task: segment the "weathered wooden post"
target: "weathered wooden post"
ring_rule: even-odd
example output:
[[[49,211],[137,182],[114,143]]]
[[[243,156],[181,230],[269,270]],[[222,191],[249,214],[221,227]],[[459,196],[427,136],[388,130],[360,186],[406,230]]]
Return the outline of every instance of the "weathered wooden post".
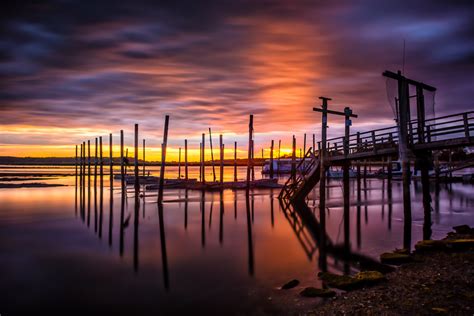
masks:
[[[411,230],[410,233],[406,230],[411,228],[411,217],[411,207],[410,184],[410,172],[409,149],[409,141],[408,124],[410,119],[409,110],[409,88],[408,83],[405,77],[401,75],[400,71],[396,74],[386,71],[382,75],[397,80],[398,84],[398,116],[397,121],[399,129],[399,157],[402,162],[403,193],[404,215],[404,248],[410,249],[411,243]]]
[[[89,139],[87,143],[88,149],[88,191],[88,206],[87,223],[88,228],[90,224],[90,213],[91,195],[91,156],[90,145],[90,141]]]
[[[234,182],[237,182],[237,141],[235,141],[234,144]]]
[[[125,190],[125,183],[124,156],[124,137],[123,130],[121,130],[120,133],[120,165],[121,179],[121,183],[122,191]]]
[[[146,161],[145,157],[146,149],[146,141],[147,140],[143,139],[143,145],[142,143],[143,149],[142,156],[143,162],[143,166],[142,167],[143,169],[142,172],[144,178],[146,175],[146,169],[145,171],[146,165]]]
[[[213,182],[216,182],[215,163],[214,160],[213,151],[212,136],[211,132],[211,128],[209,128],[209,134],[210,146],[211,156],[211,160],[213,175]]]
[[[316,155],[316,146],[315,135],[313,132],[312,137],[312,141],[313,155]]]
[[[103,172],[103,153],[102,140],[102,136],[100,136],[99,139],[99,164],[100,176],[102,182]]]
[[[293,182],[296,178],[296,139],[295,135],[293,135],[292,142],[292,152],[291,169],[291,177],[293,178]]]
[[[75,145],[75,180],[76,192],[77,190],[78,174],[78,147],[79,146]]]
[[[306,133],[304,133],[304,140],[303,144],[304,142],[303,147],[303,157],[306,153]]]
[[[100,136],[99,139],[99,166],[100,170],[99,175],[100,175],[99,180],[100,189],[99,194],[99,230],[98,234],[100,239],[102,236],[102,232],[103,212],[103,153],[102,140],[102,136]]]
[[[273,156],[274,144],[274,140],[271,140],[270,155],[270,167],[269,171],[270,175],[270,178],[273,179],[274,175]]]
[[[185,180],[188,180],[188,143],[186,138],[184,142],[185,150]]]
[[[202,182],[202,144],[200,141],[199,146],[199,181]]]
[[[82,160],[82,181],[83,197],[83,210],[85,207],[85,186],[86,168],[86,143],[87,142],[83,141],[82,146],[83,151],[82,152],[83,155]]]
[[[139,144],[138,143],[138,124],[135,124],[134,133],[134,175],[135,181],[134,185],[135,191],[135,197],[138,197],[140,189],[139,172],[138,155],[139,157],[138,148]]]
[[[224,173],[224,151],[223,136],[221,133],[219,137],[220,145],[220,182],[221,186],[223,185]]]
[[[178,157],[179,155],[178,162],[178,179],[181,179],[181,147],[179,147],[179,153]]]
[[[206,134],[202,133],[201,154],[202,170],[202,175],[201,180],[204,185],[206,181],[205,178],[205,135]]]
[[[110,190],[113,190],[113,144],[112,135],[110,132],[109,137],[109,174],[110,180],[109,178],[110,184]]]
[[[279,140],[278,156],[277,165],[277,174],[280,174],[280,167],[281,151],[281,140]]]
[[[169,115],[166,115],[165,118],[164,133],[163,137],[162,152],[161,164],[160,173],[159,186],[158,199],[158,203],[162,204],[163,198],[164,177],[165,175],[166,157],[167,141],[168,137]]]
[[[326,254],[326,221],[325,217],[326,207],[326,174],[328,166],[326,162],[327,148],[327,117],[328,113],[331,114],[341,115],[345,116],[345,113],[329,110],[328,109],[328,101],[332,99],[325,97],[319,97],[322,101],[322,108],[313,108],[313,111],[322,112],[322,127],[321,140],[320,163],[320,181],[319,179],[320,187],[319,197],[320,199],[319,204],[320,214],[321,236],[320,241],[321,245],[320,246],[320,263],[322,271],[326,271],[327,267]]]
[[[348,160],[350,140],[350,127],[352,124],[351,117],[357,118],[357,115],[353,114],[351,109],[348,107],[344,107],[345,125],[344,148],[344,154],[346,159],[343,165],[343,179],[344,219],[344,242],[345,248],[346,262],[349,258],[350,252],[350,199],[349,176],[349,172],[350,160]]]
[[[251,145],[251,157],[252,162],[251,167],[251,180],[254,181],[255,181],[255,170],[254,166],[255,150],[255,144],[253,139],[252,138]]]
[[[253,115],[250,115],[249,120],[249,133],[248,152],[247,171],[247,175],[246,179],[247,183],[247,194],[250,187],[251,172],[252,164],[253,166],[252,155],[252,143],[253,137],[252,139],[253,127]]]
[[[95,147],[94,164],[94,189],[97,185],[97,178],[98,160],[98,139],[96,136],[95,141]]]

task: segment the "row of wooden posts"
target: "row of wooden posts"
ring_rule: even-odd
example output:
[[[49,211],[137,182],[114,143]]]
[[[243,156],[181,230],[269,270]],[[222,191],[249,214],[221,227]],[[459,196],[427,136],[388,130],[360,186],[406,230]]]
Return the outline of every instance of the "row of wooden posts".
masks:
[[[81,176],[91,172],[91,141],[87,140],[76,146],[76,170]],[[248,187],[250,182],[255,180],[254,156],[254,138],[253,115],[249,116],[249,137],[248,148],[247,171],[246,181]],[[162,155],[159,182],[160,180],[159,200],[162,200],[162,190],[165,173],[165,167],[169,120],[169,116],[165,116],[165,120],[164,133],[161,151]],[[120,171],[122,187],[125,188],[128,162],[128,149],[125,150],[124,143],[124,131],[120,130]],[[135,187],[139,191],[139,178],[140,174],[139,167],[139,147],[138,124],[135,124],[134,139],[134,165]],[[94,167],[97,172],[97,166],[100,166],[100,174],[103,174],[104,159],[102,146],[103,142],[102,136],[95,138],[95,148]],[[200,143],[200,164],[199,181],[206,184],[205,167],[205,137],[205,133],[202,133],[202,140]],[[219,182],[224,183],[224,152],[225,146],[223,142],[223,134],[219,135],[220,163],[219,167],[220,171]],[[188,145],[188,140],[184,139],[184,180],[189,180]],[[211,155],[211,162],[213,178],[213,182],[217,182],[212,137],[212,131],[209,127],[209,139]],[[270,178],[274,178],[276,170],[274,170],[274,140],[271,140],[270,155],[269,174]],[[113,142],[112,135],[110,132],[109,137],[109,165],[111,178],[113,178]],[[296,173],[296,138],[293,134],[292,145],[292,174]],[[146,176],[146,140],[142,139],[142,176]],[[237,143],[235,140],[234,147],[233,181],[238,182],[237,171]],[[179,150],[178,173],[178,178],[182,179],[181,168],[181,146]],[[281,157],[281,140],[278,141],[278,162]],[[304,135],[304,152],[306,152],[306,133]],[[315,146],[315,136],[313,133],[313,149]],[[262,147],[262,159],[264,157]]]

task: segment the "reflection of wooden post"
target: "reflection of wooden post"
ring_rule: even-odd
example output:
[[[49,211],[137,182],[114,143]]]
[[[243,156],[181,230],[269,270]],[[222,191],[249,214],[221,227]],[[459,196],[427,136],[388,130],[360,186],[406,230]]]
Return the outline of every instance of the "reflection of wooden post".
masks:
[[[224,150],[223,137],[221,133],[219,137],[220,149],[220,182],[221,186],[223,184],[224,174]]]
[[[270,167],[269,171],[270,173],[270,177],[272,180],[274,176],[273,159],[274,142],[274,141],[275,140],[271,140],[270,155]]]
[[[187,139],[185,139],[185,180],[188,180],[188,146]]]
[[[209,128],[209,137],[210,143],[211,159],[213,175],[213,181],[216,182],[215,164],[214,160],[213,151],[212,137],[211,128]]]
[[[169,119],[169,115],[166,115],[165,118],[164,133],[163,137],[162,152],[161,165],[160,172],[159,187],[158,202],[161,203],[163,199],[164,175],[165,176],[166,155],[167,144],[168,134]]]
[[[246,176],[247,186],[247,191],[250,187],[251,171],[253,161],[252,160],[252,142],[253,122],[253,115],[250,115],[249,120],[249,132],[248,151],[247,171],[247,178]]]
[[[234,145],[234,182],[237,182],[237,143],[235,140]]]

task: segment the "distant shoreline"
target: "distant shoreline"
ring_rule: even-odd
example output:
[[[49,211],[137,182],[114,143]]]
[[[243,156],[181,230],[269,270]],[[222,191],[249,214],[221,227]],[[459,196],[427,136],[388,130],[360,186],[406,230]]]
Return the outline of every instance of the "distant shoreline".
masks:
[[[34,165],[51,166],[75,166],[76,162],[74,157],[47,157],[43,158],[27,157],[22,157],[0,156],[0,165],[32,166]],[[255,158],[253,164],[256,166],[262,166],[267,159]],[[145,166],[160,166],[162,162],[156,161],[145,162]],[[247,166],[247,159],[237,159],[237,166]],[[224,166],[234,166],[234,160],[226,159],[224,162]],[[179,162],[176,161],[166,162],[166,166],[178,166]],[[199,166],[201,163],[193,161],[194,162],[188,162],[188,166]],[[113,163],[115,166],[120,165],[120,158],[114,158]],[[104,165],[109,165],[110,161],[109,158],[104,158]],[[206,161],[205,165],[210,167],[214,164],[210,161]],[[219,167],[220,161],[215,159],[214,165]],[[129,158],[129,166],[133,166],[133,159]],[[143,161],[139,159],[139,165],[143,166]],[[91,164],[94,164],[93,158],[91,156]],[[180,166],[184,166],[184,161],[182,161]]]

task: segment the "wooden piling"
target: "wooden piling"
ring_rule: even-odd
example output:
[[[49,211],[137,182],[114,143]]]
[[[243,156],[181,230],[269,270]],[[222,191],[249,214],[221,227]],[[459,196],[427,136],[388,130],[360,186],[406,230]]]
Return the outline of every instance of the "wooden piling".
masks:
[[[202,139],[201,148],[202,148],[201,152],[202,158],[201,156],[202,173],[201,171],[202,176],[202,180],[201,178],[202,183],[204,183],[206,182],[205,175],[205,135],[206,134],[202,133]]]
[[[185,180],[188,180],[188,143],[186,138],[184,142],[185,149],[185,153],[184,155],[185,161]]]
[[[125,189],[125,183],[124,156],[124,134],[122,129],[120,132],[120,160],[121,184],[122,190],[124,193]]]
[[[277,174],[280,174],[280,167],[281,151],[281,140],[279,140],[278,151],[277,167]]]
[[[215,164],[214,160],[213,151],[213,146],[212,139],[211,128],[209,128],[209,136],[210,144],[211,156],[211,160],[213,175],[213,181],[216,182]]]
[[[313,155],[316,155],[316,146],[315,135],[313,132],[312,137],[312,141]]]
[[[307,154],[306,153],[306,133],[304,133],[303,149],[303,155]]]
[[[113,190],[113,144],[112,135],[110,132],[109,137],[109,166],[110,186],[110,190]]]
[[[273,179],[274,175],[273,157],[274,144],[274,140],[271,140],[270,155],[270,167],[269,171],[270,175],[270,178]]]
[[[296,177],[296,138],[293,134],[292,143],[292,153],[291,170],[291,176],[294,180]]]
[[[178,179],[181,179],[181,147],[179,147],[178,162]]]
[[[142,143],[143,149],[142,156],[143,162],[143,164],[142,169],[143,167],[142,173],[144,177],[146,174],[146,169],[145,171],[146,165],[145,155],[146,151],[146,141],[147,140],[143,139],[143,145]]]
[[[166,155],[167,143],[168,135],[169,119],[169,115],[165,116],[164,134],[163,136],[162,151],[161,166],[160,171],[159,188],[158,199],[158,203],[162,203],[163,199],[164,175],[165,176]]]
[[[249,120],[249,132],[248,151],[247,171],[246,183],[247,185],[247,193],[249,189],[250,187],[251,173],[252,163],[253,165],[252,158],[252,143],[253,123],[253,115],[250,115]]]
[[[202,165],[202,144],[200,141],[199,146],[199,181],[202,182],[202,168],[203,170]]]
[[[94,187],[96,187],[97,183],[97,178],[98,160],[98,139],[96,136],[95,141],[95,147],[94,164]]]
[[[100,136],[99,139],[99,164],[100,176],[102,182],[103,172],[103,151],[102,136]]]
[[[75,145],[75,180],[76,192],[77,190],[78,174],[78,147],[79,146]]]
[[[221,134],[219,135],[220,153],[220,184],[223,185],[224,179],[224,152],[223,135]]]
[[[139,176],[139,172],[138,155],[139,157],[138,148],[139,147],[138,140],[138,124],[135,124],[134,135],[134,173],[135,181],[134,185],[135,191],[135,197],[138,197],[140,189]]]
[[[237,182],[237,141],[235,141],[234,144],[234,182]]]

